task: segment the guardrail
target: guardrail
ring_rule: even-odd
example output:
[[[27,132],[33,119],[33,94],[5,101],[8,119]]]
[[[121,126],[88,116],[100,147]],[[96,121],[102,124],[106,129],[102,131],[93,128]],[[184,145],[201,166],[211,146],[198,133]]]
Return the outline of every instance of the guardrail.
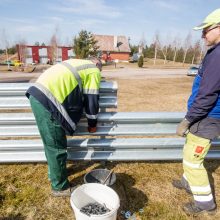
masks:
[[[67,151],[69,160],[96,160],[124,161],[161,160],[182,160],[182,150],[184,142],[184,138],[179,138],[175,136],[175,132],[177,124],[184,117],[184,113],[176,112],[100,112],[98,119],[98,127],[97,132],[91,135],[87,130],[87,124],[85,118],[82,118],[76,130],[75,136],[68,138],[68,146]],[[46,162],[43,147],[32,112],[21,112],[22,107],[18,107],[19,112],[1,112],[0,115],[0,163],[31,162]],[[12,94],[10,97],[23,100],[25,90],[29,84],[21,85],[14,84],[14,86],[5,84],[2,88],[0,83],[0,100],[7,95]],[[101,90],[102,90],[100,102],[104,98],[111,99],[113,93],[116,100],[117,88],[116,83],[108,83],[106,82],[102,84]],[[206,158],[212,159],[220,159],[220,140],[212,141],[212,147]],[[112,105],[109,101],[104,108],[112,108]],[[15,91],[20,91],[16,96]],[[29,104],[25,107],[29,110]],[[7,108],[1,107],[3,111]]]
[[[0,109],[14,110],[15,109],[28,109],[30,108],[30,104],[28,100],[25,96],[25,91],[26,91],[28,87],[32,85],[31,83],[0,83]],[[102,81],[100,87],[100,99],[99,103],[101,109],[110,108],[116,108],[117,106],[117,83],[115,82],[110,82]]]

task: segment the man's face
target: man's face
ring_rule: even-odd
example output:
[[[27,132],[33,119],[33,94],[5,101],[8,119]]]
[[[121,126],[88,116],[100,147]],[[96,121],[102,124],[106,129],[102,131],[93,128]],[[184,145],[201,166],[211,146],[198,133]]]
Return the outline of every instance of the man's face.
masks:
[[[206,46],[211,46],[215,45],[220,42],[220,26],[218,25],[214,25],[216,26],[212,25],[214,26],[208,27],[203,29],[202,36],[203,39],[205,40]]]

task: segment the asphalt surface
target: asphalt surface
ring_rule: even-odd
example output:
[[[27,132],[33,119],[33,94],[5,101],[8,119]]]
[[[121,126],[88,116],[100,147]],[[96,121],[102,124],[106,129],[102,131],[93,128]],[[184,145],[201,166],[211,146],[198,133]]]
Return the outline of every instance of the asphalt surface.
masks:
[[[156,78],[171,78],[169,77],[176,78],[186,76],[187,70],[188,69],[160,69],[140,68],[119,67],[115,68],[117,69],[103,69],[102,74],[103,78],[127,79]],[[0,72],[0,82],[33,82],[39,77],[42,72],[27,73],[21,72],[14,72],[10,71],[8,72]]]
[[[105,70],[102,72],[102,76],[105,77],[111,78],[130,79],[153,78],[162,78],[179,77],[186,76],[187,70],[188,69],[160,69],[140,68],[133,68],[123,67],[125,68],[121,68],[109,70]]]

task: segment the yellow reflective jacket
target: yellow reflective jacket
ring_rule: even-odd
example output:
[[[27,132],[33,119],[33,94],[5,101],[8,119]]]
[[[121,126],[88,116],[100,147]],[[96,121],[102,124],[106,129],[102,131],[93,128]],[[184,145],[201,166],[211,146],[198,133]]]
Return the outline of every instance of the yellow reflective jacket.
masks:
[[[65,130],[67,134],[71,135],[74,133],[76,126],[82,115],[83,111],[83,107],[85,108],[86,116],[88,120],[88,125],[92,127],[96,126],[99,107],[98,101],[99,99],[99,91],[101,75],[99,70],[94,63],[89,60],[74,59],[70,59],[61,63],[59,63],[51,67],[41,74],[34,85],[27,90],[26,95],[29,99],[30,94],[34,97],[51,113],[52,117],[58,121]]]

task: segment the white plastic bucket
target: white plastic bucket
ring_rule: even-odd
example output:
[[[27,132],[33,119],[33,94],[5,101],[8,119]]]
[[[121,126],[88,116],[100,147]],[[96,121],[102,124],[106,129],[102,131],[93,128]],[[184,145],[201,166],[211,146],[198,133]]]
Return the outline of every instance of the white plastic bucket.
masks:
[[[76,220],[116,220],[117,216],[117,211],[120,205],[120,201],[118,196],[116,192],[108,186],[97,183],[88,183],[80,186],[73,191],[71,195],[70,202],[72,207],[74,211]],[[101,204],[105,204],[107,208],[111,210],[111,211],[101,215],[93,215],[89,216],[81,212],[80,211],[81,208],[85,206],[89,203],[94,203],[97,202]]]

